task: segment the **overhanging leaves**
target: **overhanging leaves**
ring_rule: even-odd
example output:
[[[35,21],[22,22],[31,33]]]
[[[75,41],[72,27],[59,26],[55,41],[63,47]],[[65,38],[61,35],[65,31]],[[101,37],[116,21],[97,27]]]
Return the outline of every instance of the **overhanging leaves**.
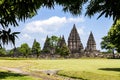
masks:
[[[15,46],[15,38],[18,38],[17,35],[18,34],[21,32],[13,32],[12,34],[10,27],[8,30],[4,30],[6,29],[0,31],[0,44],[1,46],[6,44],[11,43]]]

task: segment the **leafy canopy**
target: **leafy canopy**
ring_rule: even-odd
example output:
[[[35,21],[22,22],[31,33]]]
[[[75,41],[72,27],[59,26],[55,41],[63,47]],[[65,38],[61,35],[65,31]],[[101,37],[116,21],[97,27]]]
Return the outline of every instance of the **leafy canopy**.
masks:
[[[99,15],[99,17],[97,18],[99,18],[104,15],[104,16],[108,18],[108,17],[112,17],[115,22],[116,22],[116,20],[120,19],[120,13],[119,15],[120,11],[120,7],[119,3],[120,5],[120,0],[90,0],[88,5],[87,8],[86,15],[90,16],[90,17],[95,14],[98,13]]]
[[[120,52],[120,20],[117,20],[116,24],[113,24],[113,25],[109,31],[108,34],[109,37],[110,35],[110,40],[112,44],[114,44],[117,49],[118,52]]]
[[[0,3],[0,18],[1,30],[0,35],[1,39],[0,37],[1,42],[0,44],[4,44],[3,45],[10,43],[8,42],[13,42],[11,43],[15,44],[15,40],[16,36],[18,33],[17,31],[17,34],[13,35],[13,38],[9,38],[10,34],[8,29],[5,29],[9,27],[9,25],[18,26],[18,22],[23,21],[24,21],[29,18],[31,18],[35,15],[37,14],[37,10],[41,8],[41,7],[45,7],[50,9],[54,9],[55,5],[59,5],[63,7],[63,11],[65,12],[69,12],[73,15],[80,15],[82,12],[82,8],[84,4],[88,4],[86,10],[86,15],[90,16],[90,17],[97,13],[99,14],[98,18],[99,18],[104,15],[104,16],[108,18],[108,17],[112,17],[114,21],[114,24],[119,18],[120,20],[120,0],[1,0]],[[4,38],[4,35],[5,35],[4,33],[5,31],[8,36],[7,35],[5,40]],[[11,33],[11,34],[15,34],[13,33],[15,32]],[[1,36],[2,34],[3,36]]]
[[[81,13],[82,5],[83,4],[88,0],[3,0],[1,1],[0,2],[0,23],[2,26],[3,27],[8,27],[10,23],[10,25],[18,26],[18,21],[24,21],[28,18],[30,18],[37,14],[37,10],[42,7],[45,7],[50,9],[55,7],[53,6],[57,5],[55,4],[63,6],[63,11],[72,13],[73,15],[77,15]]]
[[[26,57],[30,54],[30,49],[28,44],[26,43],[25,43],[21,44],[21,45],[20,49],[19,49],[22,54]]]
[[[105,36],[102,38],[101,47],[102,49],[106,49],[110,50],[115,48],[115,46],[111,43],[110,38],[109,36]]]
[[[37,10],[41,8],[41,7],[45,7],[50,9],[53,8],[53,10],[55,5],[57,5],[55,4],[63,6],[63,11],[65,12],[69,12],[73,14],[73,15],[77,15],[81,13],[82,5],[83,4],[88,0],[1,0],[0,3],[0,26],[1,24],[0,37],[1,42],[0,45],[4,44],[3,45],[10,43],[8,42],[12,42],[15,46],[15,39],[17,36],[18,32],[16,32],[10,33],[11,28],[8,29],[10,30],[6,29],[10,26],[8,25],[13,25],[14,27],[18,26],[18,22],[23,21],[24,21],[29,18],[31,18],[35,15],[37,14]],[[11,34],[15,34],[11,36],[13,37],[11,38],[10,36]],[[5,38],[7,39],[4,39]]]

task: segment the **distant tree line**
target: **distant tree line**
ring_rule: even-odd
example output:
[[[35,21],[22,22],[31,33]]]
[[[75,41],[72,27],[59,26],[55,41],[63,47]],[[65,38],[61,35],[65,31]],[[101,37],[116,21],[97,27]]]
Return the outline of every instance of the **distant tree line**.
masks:
[[[67,44],[65,44],[61,46],[58,45],[58,42],[60,42],[61,38],[60,38],[56,36],[51,36],[51,37],[47,39],[47,44],[48,42],[47,47],[48,45],[49,49],[48,48],[44,48],[42,51],[40,43],[35,40],[37,39],[35,39],[31,48],[30,47],[27,43],[20,44],[22,45],[20,47],[16,47],[10,50],[5,50],[5,48],[0,48],[0,56],[3,57],[20,57],[29,58],[27,57],[39,58],[40,56],[45,54],[46,56],[46,54],[55,55],[60,55],[61,57],[65,57],[69,55],[70,54],[70,50],[69,49],[66,45]]]
[[[40,43],[35,40],[37,39],[34,39],[32,46],[31,48],[27,43],[20,44],[22,45],[18,47],[16,47],[10,50],[6,50],[5,48],[0,48],[0,57],[17,57],[32,58],[41,58],[39,57],[43,58],[43,56],[46,57],[46,56],[51,57],[57,56],[67,58],[65,57],[69,57],[71,52],[70,51],[68,47],[65,42],[64,37],[65,36],[61,37],[54,36],[48,37],[48,35],[45,41],[43,49],[41,49],[41,47]],[[115,58],[117,57],[115,56],[120,54],[115,54],[115,50],[116,52],[118,48],[112,43],[111,42],[110,40],[113,39],[109,36],[105,36],[102,38],[101,47],[102,49],[106,49],[107,50],[106,52],[102,52],[103,54],[103,55],[107,56],[111,55],[109,56],[113,55],[112,56],[111,58]],[[109,35],[114,35],[112,34],[114,33],[111,34],[109,31]],[[111,40],[114,41],[116,40]],[[115,35],[117,34],[113,34]]]

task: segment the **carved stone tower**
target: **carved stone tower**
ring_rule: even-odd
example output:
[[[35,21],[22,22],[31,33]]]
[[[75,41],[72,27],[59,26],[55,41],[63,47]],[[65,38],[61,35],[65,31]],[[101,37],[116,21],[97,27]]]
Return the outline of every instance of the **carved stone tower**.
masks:
[[[87,46],[85,50],[88,51],[96,51],[96,43],[92,32],[91,32],[88,39],[87,44]]]
[[[63,35],[61,39],[61,36],[60,39],[58,43],[58,46],[61,47],[65,45],[66,45],[66,43]]]
[[[75,24],[74,24],[72,29],[68,38],[68,46],[72,54],[73,53],[80,53],[81,51],[82,49],[83,51],[83,46],[80,39],[79,35],[76,28]]]
[[[50,45],[48,36],[47,36],[44,44],[43,51],[43,52],[48,53],[50,52]]]

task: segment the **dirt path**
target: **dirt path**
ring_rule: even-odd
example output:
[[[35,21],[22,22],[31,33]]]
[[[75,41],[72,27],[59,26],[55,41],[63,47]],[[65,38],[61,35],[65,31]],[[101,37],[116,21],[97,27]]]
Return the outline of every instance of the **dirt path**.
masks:
[[[79,79],[72,79],[72,78],[68,78],[68,77],[62,77],[62,76],[58,76],[58,75],[48,75],[47,73],[46,75],[41,75],[40,74],[39,75],[35,73],[31,73],[31,72],[25,72],[21,70],[20,68],[9,68],[9,67],[0,67],[0,69],[6,70],[10,72],[15,72],[15,73],[18,73],[23,75],[33,76],[33,77],[36,77],[42,79],[42,80],[79,80]],[[50,70],[48,70],[47,72],[50,72]],[[53,77],[50,77],[50,76],[53,76]],[[46,71],[45,72],[46,72]]]
[[[42,79],[43,80],[56,80],[51,78],[50,77],[38,75],[34,73],[26,72],[25,72],[18,68],[14,68],[4,67],[0,67],[1,69],[6,70],[10,72],[12,72],[19,73],[19,74],[31,76]]]

